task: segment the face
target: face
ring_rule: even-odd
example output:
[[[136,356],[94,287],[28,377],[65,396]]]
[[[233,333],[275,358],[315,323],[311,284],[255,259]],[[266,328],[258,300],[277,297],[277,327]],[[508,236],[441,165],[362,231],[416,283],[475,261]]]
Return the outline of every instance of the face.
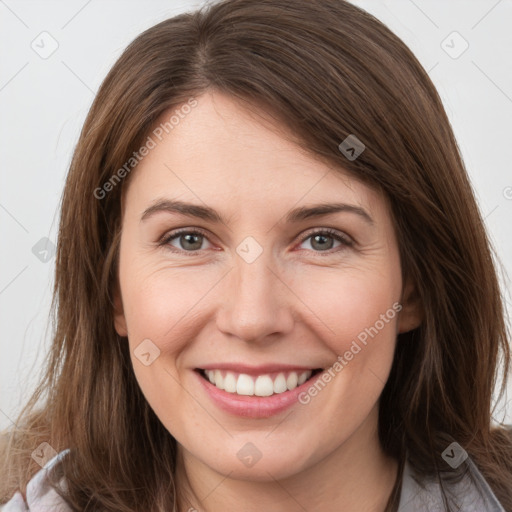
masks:
[[[305,470],[341,449],[359,432],[375,432],[379,398],[391,368],[397,333],[413,328],[418,316],[405,304],[398,247],[387,202],[380,193],[300,150],[278,126],[265,122],[223,94],[209,92],[197,98],[198,103],[139,163],[125,192],[115,318],[116,332],[128,338],[134,373],[149,405],[176,440],[185,459],[222,473],[247,479],[283,478]]]

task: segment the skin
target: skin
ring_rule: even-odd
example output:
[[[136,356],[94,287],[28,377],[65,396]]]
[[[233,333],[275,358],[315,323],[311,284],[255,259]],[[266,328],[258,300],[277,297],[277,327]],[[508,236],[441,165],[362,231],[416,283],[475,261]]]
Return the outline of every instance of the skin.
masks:
[[[119,288],[115,297],[115,327],[119,335],[128,337],[134,371],[142,392],[165,427],[176,438],[179,450],[177,480],[185,496],[179,508],[213,512],[238,509],[242,502],[244,511],[383,511],[396,478],[397,463],[383,454],[377,435],[378,401],[392,364],[397,332],[405,332],[420,324],[420,311],[410,298],[413,287],[402,282],[398,246],[387,202],[380,193],[301,150],[285,129],[226,95],[210,91],[197,98],[199,104],[141,161],[131,177],[124,199],[119,268]],[[364,329],[372,325],[398,301],[403,307],[307,406],[298,403],[271,418],[245,419],[221,410],[204,391],[193,369],[215,362],[235,362],[251,364],[285,363],[328,369]],[[213,208],[225,217],[226,224],[161,211],[141,221],[142,213],[158,199],[176,199]],[[346,211],[286,224],[285,215],[292,208],[337,201],[363,208],[374,222]],[[144,339],[150,339],[161,352],[150,366],[143,365],[133,352]],[[178,236],[161,247],[157,241],[177,228],[202,228],[207,235],[188,242]],[[264,251],[250,264],[235,251],[248,235],[254,238]],[[249,441],[261,452],[261,459],[250,468],[241,463],[236,453]],[[310,232],[330,228],[353,242],[351,246],[328,237],[320,246]]]

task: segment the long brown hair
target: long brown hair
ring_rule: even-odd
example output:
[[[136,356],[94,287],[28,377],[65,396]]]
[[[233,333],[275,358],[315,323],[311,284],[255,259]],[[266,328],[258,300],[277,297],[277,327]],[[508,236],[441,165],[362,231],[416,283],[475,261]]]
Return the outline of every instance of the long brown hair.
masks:
[[[423,310],[422,326],[398,337],[393,368],[380,400],[379,434],[384,451],[401,461],[406,451],[422,474],[440,475],[446,466],[441,457],[449,437],[465,448],[507,511],[512,512],[512,442],[504,429],[491,427],[492,398],[501,362],[506,380],[510,359],[504,308],[488,238],[444,107],[427,73],[404,43],[372,15],[342,0],[226,0],[159,23],[136,38],[123,53],[102,83],[85,123],[72,160],[63,195],[56,265],[53,311],[56,333],[41,382],[9,435],[0,481],[0,499],[8,499],[18,487],[22,490],[38,468],[30,453],[43,441],[58,451],[69,447],[73,456],[64,458],[62,468],[68,487],[67,499],[74,510],[175,510],[179,488],[175,481],[176,442],[149,407],[134,377],[126,340],[116,334],[113,322],[113,292],[117,284],[117,259],[120,236],[122,195],[131,174],[115,182],[100,198],[98,192],[131,159],[161,117],[209,90],[217,90],[269,112],[295,135],[304,149],[383,192],[390,202],[399,243],[404,280],[412,281]],[[357,159],[349,161],[337,146],[352,133],[367,147]],[[397,509],[398,482],[388,508]]]

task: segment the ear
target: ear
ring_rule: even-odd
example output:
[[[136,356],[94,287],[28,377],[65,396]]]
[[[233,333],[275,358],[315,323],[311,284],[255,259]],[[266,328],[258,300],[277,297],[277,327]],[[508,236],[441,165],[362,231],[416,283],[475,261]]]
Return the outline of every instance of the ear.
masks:
[[[118,335],[122,337],[127,337],[128,333],[127,328],[123,305],[122,302],[121,293],[119,287],[119,283],[116,282],[114,289],[114,323],[115,329]]]
[[[401,299],[402,309],[399,314],[398,323],[398,333],[405,333],[419,327],[423,320],[423,307],[418,293],[413,283],[409,280],[404,287],[402,294],[402,301]]]

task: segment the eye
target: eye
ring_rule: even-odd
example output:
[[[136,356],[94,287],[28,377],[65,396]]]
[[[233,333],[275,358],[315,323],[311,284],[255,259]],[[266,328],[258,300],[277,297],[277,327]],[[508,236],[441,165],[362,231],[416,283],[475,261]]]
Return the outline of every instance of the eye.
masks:
[[[210,247],[202,247],[205,241],[209,244],[207,236],[203,231],[196,229],[185,228],[173,231],[164,235],[158,245],[171,247],[173,252],[190,253],[195,253]],[[315,252],[324,252],[331,254],[344,248],[353,246],[353,242],[349,237],[329,228],[314,231],[302,238],[301,245],[310,240],[309,244],[311,249]],[[334,246],[335,242],[338,242],[338,246]],[[336,250],[332,251],[333,247]]]
[[[171,246],[177,250],[173,252],[183,252],[194,253],[208,248],[202,247],[204,241],[208,241],[206,234],[199,230],[195,229],[180,229],[166,234],[158,244],[162,246]]]
[[[326,252],[330,250],[329,254],[339,251],[330,251],[333,248],[335,241],[336,241],[340,244],[336,247],[341,250],[346,247],[350,247],[353,245],[353,241],[349,237],[331,229],[324,229],[311,232],[302,239],[301,245],[310,240],[309,244],[311,249],[315,252]]]

